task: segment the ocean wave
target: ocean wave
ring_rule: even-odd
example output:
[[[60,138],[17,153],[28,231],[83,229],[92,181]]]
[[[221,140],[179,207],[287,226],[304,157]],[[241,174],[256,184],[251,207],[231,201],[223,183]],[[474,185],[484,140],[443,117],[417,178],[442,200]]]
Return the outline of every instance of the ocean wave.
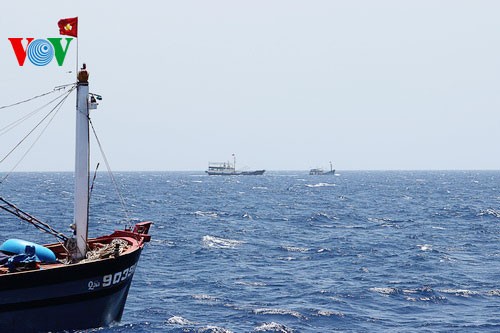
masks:
[[[374,223],[378,223],[382,226],[397,227],[398,229],[400,223],[404,223],[413,222],[413,220],[411,219],[396,219],[384,217],[368,217],[367,220]]]
[[[346,315],[340,312],[328,310],[318,310],[317,314],[320,316],[330,317],[331,316],[339,317],[343,317]]]
[[[286,309],[272,308],[261,308],[259,309],[254,309],[253,312],[254,314],[275,315],[289,315],[300,319],[304,319],[306,317],[305,316],[296,311]]]
[[[422,251],[432,251],[432,245],[428,244],[420,244],[422,245],[417,245],[420,249]]]
[[[280,248],[289,252],[299,252],[303,253],[311,251],[310,250],[310,249],[302,247],[290,246],[281,246]]]
[[[236,247],[244,242],[236,240],[222,238],[208,235],[204,235],[202,239],[203,246],[207,248],[233,249]]]
[[[316,213],[307,219],[308,222],[328,222],[338,220],[338,218],[336,217],[332,217],[325,213],[321,212],[320,213]]]
[[[221,327],[215,326],[209,326],[198,329],[198,332],[202,332],[217,333],[233,333],[232,331]]]
[[[374,288],[369,288],[370,291],[385,295],[391,295],[400,293],[400,291],[398,288],[386,287],[372,287]]]
[[[439,230],[446,230],[446,228],[437,226],[433,226],[430,228],[434,229]]]
[[[500,210],[492,209],[487,209],[485,210],[481,210],[479,214],[478,215],[480,216],[489,215],[493,216],[497,218],[500,218]]]
[[[435,291],[430,287],[424,286],[425,287],[411,289],[411,288],[404,289],[389,287],[379,287],[369,288],[370,291],[378,293],[385,296],[402,296],[405,300],[415,302],[419,301],[424,302],[440,302],[447,299]]]
[[[390,218],[382,218],[372,217],[368,217],[368,221],[372,222],[381,223],[393,222],[395,221]]]
[[[323,187],[332,187],[336,186],[335,184],[325,183],[319,183],[317,184],[306,184],[305,186],[310,188]]]
[[[248,213],[246,212],[240,217],[245,218],[251,220],[254,218]]]
[[[197,295],[192,295],[192,299],[193,298],[197,300],[204,301],[210,301],[215,302],[219,300],[216,297],[204,294],[195,294]]]
[[[171,241],[172,240],[158,239],[153,239],[149,242],[151,242],[151,244],[164,246],[169,247],[174,247],[176,246],[175,242]]]
[[[285,325],[273,322],[268,322],[270,323],[263,323],[258,326],[254,329],[254,332],[271,332],[288,333],[292,333],[293,331],[292,329],[285,326]]]
[[[468,297],[474,296],[479,294],[478,292],[465,289],[442,289],[444,290],[439,290],[439,292],[456,296],[465,297],[467,298]]]
[[[196,324],[180,316],[171,316],[167,321],[168,324],[177,325],[191,325]]]
[[[433,295],[427,296],[421,296],[417,297],[405,295],[404,298],[406,300],[412,302],[426,302],[437,303],[446,300],[446,298],[442,296],[437,296]]]
[[[497,290],[491,290],[487,292],[487,295],[490,296],[500,296],[500,290],[496,289]]]
[[[267,286],[267,284],[263,282],[259,282],[243,281],[239,281],[235,283],[238,285],[242,285],[246,286],[259,287]]]
[[[289,257],[278,257],[277,260],[284,261],[293,261],[298,259],[295,257],[287,256]]]
[[[219,217],[219,214],[217,212],[209,211],[203,212],[205,211],[197,211],[193,213],[195,216],[206,217]]]

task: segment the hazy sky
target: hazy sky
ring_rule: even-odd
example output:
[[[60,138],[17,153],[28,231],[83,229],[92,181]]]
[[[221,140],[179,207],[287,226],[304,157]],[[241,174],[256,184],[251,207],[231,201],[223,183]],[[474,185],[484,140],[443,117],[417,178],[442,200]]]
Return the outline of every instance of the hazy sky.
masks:
[[[50,90],[57,85],[75,82],[76,44],[71,44],[64,66],[59,67],[55,60],[47,66],[18,65],[8,37],[59,37],[57,21],[62,18],[79,16],[79,63],[86,62],[90,73],[90,90],[105,97],[98,110],[92,113],[92,119],[113,170],[205,170],[209,161],[225,161],[236,153],[239,169],[306,170],[313,167],[327,167],[330,160],[338,170],[411,169],[500,169],[500,1],[414,0],[242,1],[32,1],[2,3],[0,26],[0,107]],[[18,170],[73,170],[75,96],[73,94],[28,158],[19,165]],[[0,128],[4,126],[10,110],[0,110]],[[0,136],[2,159],[7,148]]]

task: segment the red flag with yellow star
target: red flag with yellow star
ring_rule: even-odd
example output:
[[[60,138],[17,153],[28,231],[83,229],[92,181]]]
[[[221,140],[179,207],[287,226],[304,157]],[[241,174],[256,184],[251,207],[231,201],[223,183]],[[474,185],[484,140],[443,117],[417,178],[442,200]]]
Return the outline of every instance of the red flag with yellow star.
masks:
[[[62,19],[58,21],[59,30],[61,35],[67,35],[75,37],[77,37],[77,35],[78,17],[73,17],[75,18],[70,18]]]

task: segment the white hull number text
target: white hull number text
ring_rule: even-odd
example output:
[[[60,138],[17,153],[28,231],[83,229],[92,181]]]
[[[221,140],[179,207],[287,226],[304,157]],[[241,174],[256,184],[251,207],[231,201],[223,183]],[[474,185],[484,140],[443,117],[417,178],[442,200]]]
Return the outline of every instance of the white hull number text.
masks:
[[[132,276],[135,270],[136,264],[135,264],[130,267],[112,274],[109,274],[102,277],[102,279],[98,279],[88,282],[88,290],[94,290],[100,287],[108,287],[112,285],[118,284],[119,282],[124,281],[128,278]]]

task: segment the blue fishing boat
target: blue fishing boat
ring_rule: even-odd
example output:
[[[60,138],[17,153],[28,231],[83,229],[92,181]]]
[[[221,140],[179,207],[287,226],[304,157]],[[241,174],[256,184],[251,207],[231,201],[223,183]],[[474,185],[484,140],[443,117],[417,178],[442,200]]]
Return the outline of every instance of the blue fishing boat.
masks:
[[[76,144],[74,221],[72,235],[67,236],[21,209],[5,198],[10,194],[1,192],[0,209],[17,217],[54,236],[58,240],[52,244],[40,245],[18,239],[6,240],[0,247],[0,332],[40,332],[85,329],[106,326],[121,319],[132,279],[145,244],[150,241],[149,230],[152,222],[142,222],[102,237],[88,238],[88,225],[90,186],[89,167],[89,110],[97,107],[96,98],[101,96],[89,93],[88,75],[85,65],[78,74],[78,82],[71,85],[71,89],[77,91],[76,123]]]

